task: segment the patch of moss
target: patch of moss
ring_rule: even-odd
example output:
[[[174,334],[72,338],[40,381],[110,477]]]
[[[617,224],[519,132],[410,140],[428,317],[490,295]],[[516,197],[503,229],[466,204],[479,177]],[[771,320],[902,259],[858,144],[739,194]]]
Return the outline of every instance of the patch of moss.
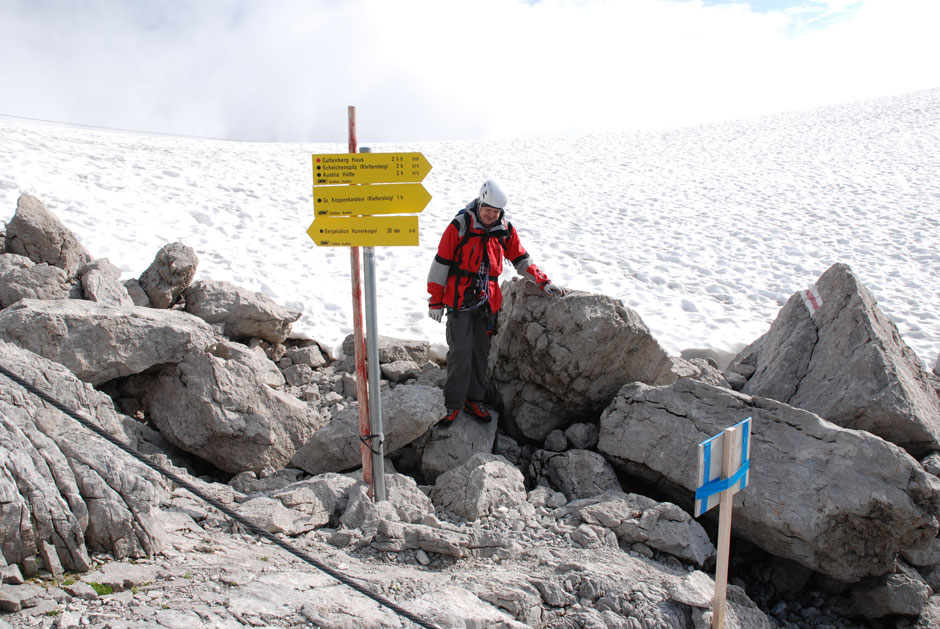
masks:
[[[108,585],[95,582],[89,582],[88,585],[100,596],[108,595],[113,594],[113,588]]]

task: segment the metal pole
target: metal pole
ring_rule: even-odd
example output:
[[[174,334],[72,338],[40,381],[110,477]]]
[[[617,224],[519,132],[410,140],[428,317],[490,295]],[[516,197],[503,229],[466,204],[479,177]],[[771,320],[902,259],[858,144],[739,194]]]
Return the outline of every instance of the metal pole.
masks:
[[[359,414],[360,448],[363,476],[363,482],[369,486],[370,498],[373,494],[372,460],[368,437],[370,433],[369,402],[363,326],[362,291],[362,278],[359,247],[350,247],[354,326],[354,344],[356,367],[357,393],[357,403]],[[356,124],[356,110],[354,106],[348,106],[349,153],[357,153],[358,147]]]
[[[374,502],[386,500],[384,472],[384,438],[382,420],[377,323],[377,310],[374,247],[364,247],[364,274],[366,317],[366,338],[369,392],[369,408],[372,433],[375,437],[372,441],[372,458]]]

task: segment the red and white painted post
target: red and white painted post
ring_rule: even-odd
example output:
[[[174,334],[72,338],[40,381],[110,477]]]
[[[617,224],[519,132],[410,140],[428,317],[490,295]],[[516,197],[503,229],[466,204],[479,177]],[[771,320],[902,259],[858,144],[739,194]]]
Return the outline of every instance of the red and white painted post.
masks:
[[[373,486],[372,455],[368,438],[371,434],[365,340],[363,328],[363,298],[360,247],[350,247],[354,328],[354,340],[359,418],[360,446],[363,476],[363,482],[369,486],[369,497],[373,499]],[[348,153],[358,153],[358,147],[355,106],[348,106]]]

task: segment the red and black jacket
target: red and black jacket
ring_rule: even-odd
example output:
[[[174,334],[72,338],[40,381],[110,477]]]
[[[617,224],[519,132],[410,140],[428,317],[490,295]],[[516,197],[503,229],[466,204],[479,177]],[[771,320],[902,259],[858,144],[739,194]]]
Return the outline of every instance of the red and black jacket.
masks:
[[[462,310],[474,308],[488,302],[491,312],[498,312],[502,303],[502,296],[499,284],[499,277],[502,271],[504,258],[511,262],[519,274],[539,284],[542,288],[549,283],[548,277],[538,269],[522,246],[515,228],[507,220],[502,212],[496,224],[488,228],[483,225],[477,212],[479,201],[474,201],[456,216],[444,231],[428,276],[427,289],[430,295],[430,308],[445,307],[450,310]]]

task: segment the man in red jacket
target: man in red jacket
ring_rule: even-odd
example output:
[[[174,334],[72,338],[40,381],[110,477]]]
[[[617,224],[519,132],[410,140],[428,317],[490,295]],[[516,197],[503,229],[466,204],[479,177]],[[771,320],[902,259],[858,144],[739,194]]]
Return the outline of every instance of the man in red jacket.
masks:
[[[491,421],[491,415],[482,404],[487,390],[486,373],[491,336],[495,334],[497,314],[502,304],[502,295],[499,284],[504,258],[510,261],[520,275],[536,283],[549,295],[564,296],[566,290],[551,283],[547,276],[533,263],[523,247],[515,229],[505,218],[503,209],[509,198],[496,181],[489,179],[482,185],[478,198],[473,201],[453,219],[444,232],[428,276],[429,316],[439,322],[447,311],[446,336],[448,347],[447,364],[448,376],[443,390],[447,412],[439,424],[449,426],[462,409],[483,423]]]

